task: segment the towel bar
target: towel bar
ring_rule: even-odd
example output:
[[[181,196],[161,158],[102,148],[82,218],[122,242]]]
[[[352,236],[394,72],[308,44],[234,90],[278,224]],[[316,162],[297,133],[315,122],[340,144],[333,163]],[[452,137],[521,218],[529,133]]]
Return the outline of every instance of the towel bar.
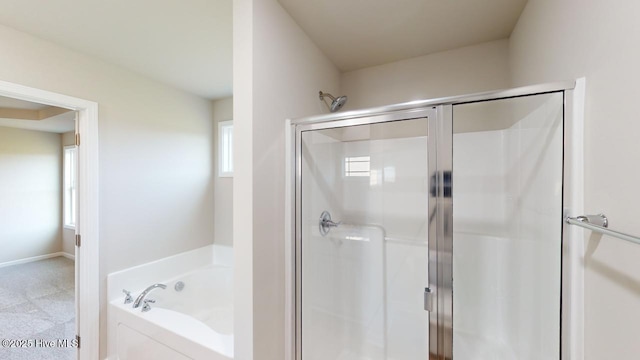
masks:
[[[575,225],[610,236],[616,237],[633,243],[640,244],[640,238],[638,237],[616,231],[612,230],[608,228],[608,218],[603,214],[596,215],[585,215],[574,217],[566,217],[565,220],[568,224]]]

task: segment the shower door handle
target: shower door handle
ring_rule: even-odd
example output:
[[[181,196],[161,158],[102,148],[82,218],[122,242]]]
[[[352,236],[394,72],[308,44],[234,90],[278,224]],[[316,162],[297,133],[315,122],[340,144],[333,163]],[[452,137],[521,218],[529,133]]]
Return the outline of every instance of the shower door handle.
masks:
[[[424,304],[424,310],[428,312],[434,311],[433,310],[433,296],[434,294],[431,288],[427,287],[424,291],[424,300],[423,298]]]

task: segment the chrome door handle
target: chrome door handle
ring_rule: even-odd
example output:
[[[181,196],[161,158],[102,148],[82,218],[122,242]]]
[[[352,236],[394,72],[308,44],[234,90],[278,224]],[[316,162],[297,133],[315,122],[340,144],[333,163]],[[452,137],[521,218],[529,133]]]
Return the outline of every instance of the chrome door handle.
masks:
[[[434,294],[432,289],[428,287],[424,289],[424,300],[423,298],[424,304],[424,310],[428,312],[434,311],[433,310],[434,305],[433,296]]]

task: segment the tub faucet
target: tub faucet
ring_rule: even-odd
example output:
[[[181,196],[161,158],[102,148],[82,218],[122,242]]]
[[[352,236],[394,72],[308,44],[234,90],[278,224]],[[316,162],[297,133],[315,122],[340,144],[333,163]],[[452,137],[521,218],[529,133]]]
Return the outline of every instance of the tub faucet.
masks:
[[[151,310],[151,308],[150,303],[155,303],[155,300],[151,299],[146,299],[142,302],[144,302],[144,304],[141,311],[143,312],[147,312]]]
[[[133,308],[137,308],[140,306],[144,299],[147,294],[151,291],[156,288],[159,288],[166,289],[166,285],[158,283],[150,286],[145,289],[136,299],[133,305]]]

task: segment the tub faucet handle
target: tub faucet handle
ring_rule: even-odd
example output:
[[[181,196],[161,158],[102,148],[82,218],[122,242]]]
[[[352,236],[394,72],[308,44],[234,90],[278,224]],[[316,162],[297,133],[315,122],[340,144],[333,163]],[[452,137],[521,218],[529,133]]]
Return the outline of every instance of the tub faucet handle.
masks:
[[[151,305],[150,307],[149,303],[153,303],[157,302],[153,299],[146,299],[142,301],[144,304],[142,308],[142,312],[146,312],[150,310],[151,310]]]
[[[125,295],[124,304],[128,304],[133,302],[133,299],[131,295],[131,292],[125,289],[122,290]]]

